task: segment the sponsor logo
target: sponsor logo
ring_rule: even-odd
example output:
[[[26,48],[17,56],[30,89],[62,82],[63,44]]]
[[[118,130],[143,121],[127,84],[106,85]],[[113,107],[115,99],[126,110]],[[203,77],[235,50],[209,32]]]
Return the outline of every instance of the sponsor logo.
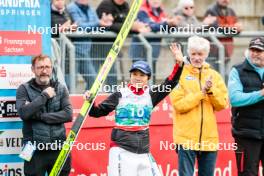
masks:
[[[8,147],[6,148],[15,147],[21,147],[23,146],[22,139],[24,138],[0,138],[0,147]]]
[[[1,66],[3,67],[0,67],[0,77],[6,77],[7,76],[7,72],[5,68],[6,67]],[[1,43],[1,38],[0,40],[0,45]]]
[[[18,117],[18,115],[16,107],[16,101],[12,100],[14,101],[0,101],[0,118],[16,117]]]
[[[260,39],[255,40],[253,43],[259,45],[263,45],[263,44]]]
[[[186,76],[186,78],[184,79],[189,80],[195,80],[195,77],[191,76]]]
[[[34,55],[40,52],[41,50],[41,44],[39,44],[39,41],[41,41],[41,34],[28,34],[27,32],[21,31],[0,31],[0,34],[2,38],[1,41],[3,46],[0,49],[0,55]],[[0,15],[1,17],[2,10],[0,11]]]
[[[8,8],[6,7],[13,8],[40,8],[40,4],[39,0],[0,0],[0,7],[4,7]]]
[[[0,168],[0,176],[22,176],[22,169],[20,168],[13,168],[9,167],[6,163],[3,167],[4,168]]]
[[[119,40],[115,43],[114,44],[112,48],[112,49],[117,55],[119,52],[121,47],[120,46],[120,40]]]

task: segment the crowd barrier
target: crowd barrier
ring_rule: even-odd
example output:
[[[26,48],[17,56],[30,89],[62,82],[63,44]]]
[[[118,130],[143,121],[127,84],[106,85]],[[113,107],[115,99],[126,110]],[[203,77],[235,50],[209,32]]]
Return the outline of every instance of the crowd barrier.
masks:
[[[83,92],[83,89],[89,89],[91,86],[99,70],[100,66],[103,62],[111,46],[112,42],[108,42],[115,39],[116,34],[112,32],[98,33],[85,33],[75,32],[77,33],[62,34],[58,40],[61,46],[61,63],[62,71],[65,76],[66,82],[71,93],[79,93]],[[165,33],[159,33],[137,34],[129,35],[128,39],[125,42],[117,61],[110,72],[109,77],[106,82],[106,84],[113,85],[127,79],[129,75],[127,71],[133,60],[138,59],[133,56],[135,55],[149,62],[154,74],[150,81],[150,84],[154,84],[169,74],[170,68],[173,65],[169,49],[169,46],[172,41],[180,41],[183,45],[184,54],[186,55],[187,38],[195,34],[192,33],[184,33],[178,32],[173,34]],[[223,43],[219,42],[219,38],[226,37],[231,37],[220,34],[202,33],[199,35],[209,39],[211,43],[211,47],[216,51],[211,51],[207,62],[211,64],[222,75],[223,79],[227,78],[229,66],[226,65],[225,60],[225,49]],[[251,38],[259,36],[264,36],[264,31],[243,31],[237,35],[231,36],[235,38]],[[131,50],[132,43],[132,39],[136,39],[137,43],[135,43],[145,50]],[[161,42],[150,42],[149,38],[152,41],[158,39],[162,39]],[[85,82],[82,87],[79,86],[80,82]]]

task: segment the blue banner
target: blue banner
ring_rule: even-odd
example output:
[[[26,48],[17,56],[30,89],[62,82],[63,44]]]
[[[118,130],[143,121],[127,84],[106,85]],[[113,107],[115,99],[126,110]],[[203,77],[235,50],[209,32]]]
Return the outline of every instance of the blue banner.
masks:
[[[28,80],[32,78],[31,71],[31,59],[33,55],[43,54],[51,56],[51,38],[50,25],[51,21],[50,4],[50,0],[0,0],[0,78],[1,82],[0,89],[0,164],[0,170],[17,170],[17,173],[22,174],[23,172],[23,160],[18,157],[19,153],[21,152],[22,130],[23,122],[17,117],[17,111],[15,107],[15,101],[16,89],[20,81]],[[11,146],[5,141],[15,141]],[[12,114],[16,114],[16,116],[13,117]]]

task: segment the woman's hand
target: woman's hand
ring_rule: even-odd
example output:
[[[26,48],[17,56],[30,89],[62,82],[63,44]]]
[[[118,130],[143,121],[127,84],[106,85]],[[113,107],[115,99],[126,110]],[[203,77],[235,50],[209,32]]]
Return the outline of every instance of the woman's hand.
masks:
[[[183,55],[181,50],[181,46],[176,43],[172,43],[170,46],[170,50],[171,50],[176,61],[176,63],[178,63],[181,67],[183,63]]]

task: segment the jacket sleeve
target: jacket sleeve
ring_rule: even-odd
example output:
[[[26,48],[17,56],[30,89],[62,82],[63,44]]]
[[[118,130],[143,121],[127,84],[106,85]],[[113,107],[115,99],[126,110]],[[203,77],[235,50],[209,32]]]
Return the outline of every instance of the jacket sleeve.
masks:
[[[115,109],[119,102],[119,98],[121,98],[121,96],[122,96],[120,92],[116,92],[112,94],[106,99],[101,103],[97,105],[93,105],[89,113],[89,116],[96,117],[106,116],[107,115]]]
[[[150,19],[146,12],[142,11],[141,11],[138,13],[138,17],[136,18],[140,19],[138,20],[144,23],[148,24],[151,29],[152,32],[156,32],[160,31],[160,29],[163,25],[164,27],[168,25],[166,22],[157,23],[150,20]]]
[[[180,113],[185,113],[191,110],[195,107],[199,105],[204,97],[202,91],[198,91],[194,93],[190,92],[187,92],[182,86],[180,82],[177,87],[174,89],[170,95],[171,102],[175,110]]]
[[[114,22],[109,28],[109,30],[117,33],[120,31],[123,24],[123,23],[118,22]]]
[[[92,27],[98,27],[99,25],[99,19],[95,11],[95,10],[90,8],[88,12],[89,18],[85,18],[78,12],[80,11],[76,9],[74,5],[69,5],[67,8],[68,12],[73,20],[73,21],[77,23],[78,26],[84,29],[88,32],[92,30]],[[82,14],[85,15],[86,17],[86,14]]]
[[[228,92],[225,84],[221,76],[217,73],[216,72],[215,80],[213,80],[213,85],[212,87],[207,94],[209,98],[211,103],[213,106],[214,110],[219,111],[228,107]]]
[[[107,14],[111,14],[114,18],[115,14],[113,14],[112,5],[112,4],[107,1],[102,1],[100,5],[98,6],[96,10],[97,14],[99,17],[100,18],[101,18],[103,13]],[[118,33],[120,30],[123,24],[123,22],[116,22],[116,20],[114,20],[112,25],[109,27],[108,27],[110,31],[112,31]]]
[[[152,101],[152,103],[154,107],[169,94],[174,87],[178,84],[184,65],[180,66],[177,64],[175,64],[174,68],[171,74],[168,78],[166,78],[164,82],[158,86],[154,87],[151,88],[150,94]]]
[[[240,80],[238,72],[236,69],[237,68],[232,68],[232,70],[230,71],[228,83],[228,87],[230,102],[233,107],[238,107],[251,105],[256,103],[262,100],[264,100],[264,96],[261,95],[261,90],[257,91],[253,91],[248,93],[243,92],[243,86]]]
[[[63,94],[60,101],[61,105],[61,110],[57,112],[43,113],[41,115],[41,120],[49,124],[55,124],[64,123],[72,121],[72,113],[73,113],[71,104],[70,103],[68,90],[67,90],[65,86],[63,89],[64,89]]]
[[[212,9],[214,7],[210,6],[206,11],[204,17],[207,17],[209,15],[218,17],[216,16],[218,16],[217,12]],[[215,22],[210,25],[210,27],[214,27],[215,28],[219,27],[218,21],[216,20]]]
[[[220,23],[219,18],[223,15],[219,14],[218,9],[214,6],[210,6],[206,12],[205,15],[205,17],[209,15],[217,17],[217,20],[209,26],[214,28],[223,27],[218,29],[221,33],[222,32],[228,33],[225,31],[230,31],[231,33],[232,28],[234,25],[238,20],[234,10],[230,8],[227,8],[227,15],[222,17],[225,18],[225,23]],[[232,32],[234,32],[233,30]]]
[[[22,85],[20,85],[16,93],[16,107],[19,115],[22,120],[40,120],[40,112],[43,107],[45,107],[45,105],[48,99],[48,95],[44,93],[41,93],[37,98],[32,101],[29,98],[26,90],[24,86]]]

